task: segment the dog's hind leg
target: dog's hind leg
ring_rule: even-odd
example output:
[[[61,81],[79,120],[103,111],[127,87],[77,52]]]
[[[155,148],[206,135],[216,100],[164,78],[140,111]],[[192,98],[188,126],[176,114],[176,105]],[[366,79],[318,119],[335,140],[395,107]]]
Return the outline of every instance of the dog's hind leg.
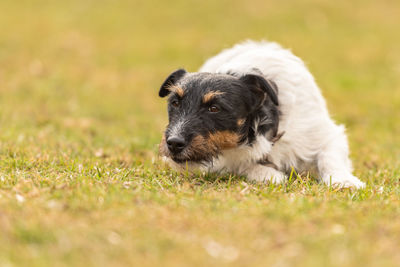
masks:
[[[246,172],[246,177],[247,175],[248,180],[252,181],[269,183],[267,182],[270,182],[276,184],[280,184],[284,183],[287,179],[287,176],[283,173],[279,171],[272,167],[265,166],[260,164],[254,164],[256,165],[250,167]]]
[[[352,187],[357,188],[361,188],[365,187],[365,183],[361,181],[356,177],[352,173],[352,167],[351,162],[349,158],[349,152],[348,145],[345,133],[343,127],[337,127],[338,131],[332,137],[326,145],[320,152],[317,157],[317,165],[320,176],[322,180],[325,184],[330,185],[335,187],[346,188]]]

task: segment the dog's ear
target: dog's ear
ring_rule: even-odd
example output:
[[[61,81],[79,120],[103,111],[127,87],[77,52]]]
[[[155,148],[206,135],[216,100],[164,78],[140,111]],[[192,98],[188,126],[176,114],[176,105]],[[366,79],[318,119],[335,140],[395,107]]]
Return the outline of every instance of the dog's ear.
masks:
[[[169,87],[172,86],[187,73],[186,70],[182,69],[178,69],[169,75],[167,79],[165,80],[161,86],[159,91],[159,95],[160,97],[164,97],[168,95],[170,92],[170,91]]]
[[[273,81],[267,80],[261,76],[259,75],[252,74],[248,74],[241,77],[240,80],[247,85],[255,97],[255,101],[254,106],[256,108],[260,107],[265,101],[267,97],[277,106],[279,105],[278,101],[277,92],[278,94],[278,89],[276,85]]]

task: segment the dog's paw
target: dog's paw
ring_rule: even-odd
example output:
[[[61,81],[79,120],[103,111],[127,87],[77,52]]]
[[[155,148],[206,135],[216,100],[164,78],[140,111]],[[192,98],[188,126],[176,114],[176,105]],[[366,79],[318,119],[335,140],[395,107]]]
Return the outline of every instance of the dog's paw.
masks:
[[[282,184],[286,182],[287,180],[287,176],[283,173],[279,171],[275,170],[273,170],[270,175],[269,177],[265,177],[264,182],[269,183],[278,184]]]
[[[335,188],[354,188],[356,189],[365,188],[365,183],[359,180],[358,178],[351,174],[346,174],[342,175],[335,175],[325,176],[323,180],[325,184],[326,184]]]
[[[247,173],[247,178],[252,181],[259,182],[267,183],[280,184],[284,183],[287,179],[287,176],[283,173],[275,169],[270,167],[261,166],[257,166],[253,168]]]

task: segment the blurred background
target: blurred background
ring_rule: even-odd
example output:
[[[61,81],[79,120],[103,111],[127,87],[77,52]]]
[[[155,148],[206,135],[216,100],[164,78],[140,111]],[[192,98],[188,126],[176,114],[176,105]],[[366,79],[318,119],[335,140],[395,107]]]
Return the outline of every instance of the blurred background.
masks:
[[[171,1],[79,0],[60,1],[48,0],[0,0],[0,197],[1,258],[24,263],[36,257],[39,265],[62,259],[76,263],[89,257],[92,263],[133,263],[137,259],[128,257],[132,251],[155,251],[156,255],[169,255],[171,244],[175,246],[175,257],[181,258],[188,244],[166,231],[165,240],[152,235],[160,233],[157,222],[148,228],[146,218],[164,218],[169,229],[177,225],[190,225],[184,207],[182,217],[170,218],[159,214],[171,214],[171,210],[157,205],[150,207],[163,213],[141,212],[139,216],[128,215],[133,203],[142,203],[153,198],[167,207],[174,204],[175,189],[159,197],[157,189],[150,188],[132,197],[131,186],[101,175],[100,167],[113,177],[134,177],[129,182],[140,188],[155,176],[151,165],[157,155],[157,145],[167,121],[165,99],[158,98],[159,87],[168,74],[180,67],[195,72],[207,58],[236,43],[247,39],[276,41],[304,60],[320,86],[334,120],[346,125],[356,174],[365,181],[398,185],[400,158],[400,0],[303,0],[299,1],[231,0],[212,1],[178,0]],[[324,251],[324,235],[314,235],[317,228],[305,231],[307,220],[299,220],[297,232],[316,254],[308,259],[312,261],[319,255],[331,255],[331,264],[337,257],[328,253],[346,241],[360,260],[368,261],[368,255],[377,248],[372,245],[378,238],[382,255],[387,252],[395,263],[397,241],[374,235],[382,227],[371,218],[371,224],[347,240],[329,238],[330,246]],[[213,233],[235,243],[232,233],[240,233],[241,223],[237,228],[232,224],[230,234]],[[135,236],[142,229],[147,229],[142,236],[125,240],[114,232],[120,230]],[[276,221],[275,228],[291,220],[260,210]],[[208,213],[217,222],[232,217],[217,217],[225,212],[220,210],[218,214]],[[121,244],[111,251],[102,241]],[[114,226],[119,227],[104,239],[102,235]],[[200,206],[197,219],[207,218]],[[351,219],[353,210],[346,208],[344,214]],[[367,241],[357,243],[370,230]],[[192,254],[193,259],[203,259],[202,254]],[[150,172],[141,169],[144,163],[150,166]],[[99,208],[100,203],[108,203],[108,208]],[[249,252],[247,260],[258,258]],[[57,209],[60,201],[67,208]],[[84,230],[89,239],[80,238]],[[387,218],[394,223],[391,213],[387,213]],[[96,177],[104,183],[96,183],[92,177]],[[202,226],[191,221],[195,229]],[[189,201],[193,210],[199,207]],[[384,203],[376,202],[378,210]],[[160,263],[164,258],[160,258],[152,263]],[[134,170],[142,172],[139,178]],[[242,233],[243,241],[249,235]],[[243,264],[256,262],[243,260]],[[83,172],[87,177],[80,181]],[[263,207],[274,209],[275,205]]]

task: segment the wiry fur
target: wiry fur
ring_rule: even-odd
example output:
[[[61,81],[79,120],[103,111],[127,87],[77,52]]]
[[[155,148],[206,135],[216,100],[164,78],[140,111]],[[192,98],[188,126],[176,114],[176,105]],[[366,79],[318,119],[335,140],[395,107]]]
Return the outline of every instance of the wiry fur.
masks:
[[[336,124],[329,116],[325,102],[314,79],[302,61],[289,51],[282,48],[277,43],[248,41],[234,46],[211,58],[200,68],[199,72],[226,74],[241,76],[250,73],[258,73],[268,81],[272,81],[277,88],[279,105],[279,122],[273,130],[270,119],[264,116],[260,116],[251,120],[252,125],[247,128],[254,133],[248,136],[254,140],[240,143],[234,148],[223,149],[211,161],[199,164],[191,161],[187,166],[211,172],[227,172],[247,176],[249,180],[264,182],[282,183],[287,179],[287,175],[293,167],[297,172],[312,172],[326,184],[330,184],[341,187],[354,187],[358,188],[366,186],[358,178],[352,175],[352,169],[344,127]],[[269,131],[259,131],[260,127],[267,127]],[[240,124],[245,126],[248,120],[243,120]],[[173,166],[178,167],[177,163],[172,163]],[[278,134],[280,138],[274,140]],[[264,112],[261,108],[258,112]]]

